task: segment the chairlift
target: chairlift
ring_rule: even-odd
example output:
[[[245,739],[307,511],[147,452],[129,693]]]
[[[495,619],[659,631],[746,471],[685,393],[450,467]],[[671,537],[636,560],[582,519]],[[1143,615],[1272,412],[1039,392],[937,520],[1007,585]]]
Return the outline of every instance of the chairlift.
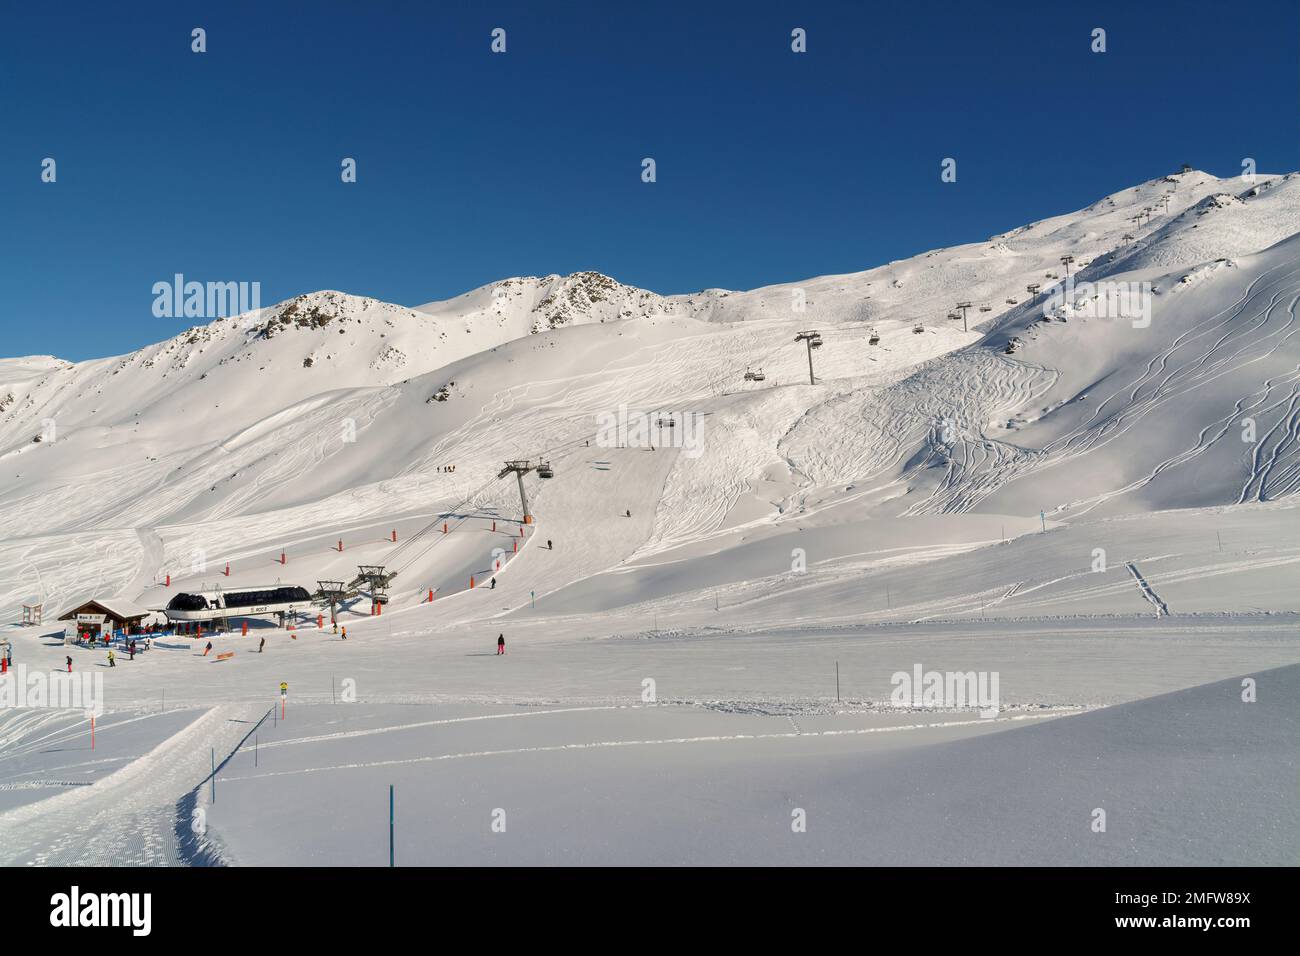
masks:
[[[992,305],[982,305],[978,308],[980,312],[992,312]]]
[[[877,330],[873,328],[870,333],[869,340],[869,345],[878,345],[880,341],[880,336]]]
[[[765,380],[765,375],[761,368],[753,372],[753,378],[752,380],[757,382]]]
[[[756,381],[756,373],[751,370],[747,368],[744,374],[744,381]]]
[[[815,333],[809,341],[810,348],[819,348],[823,344],[821,336]]]
[[[956,312],[950,312],[946,317],[950,320],[956,321],[961,319],[961,315]]]
[[[924,328],[923,323],[919,322],[914,325],[912,330],[913,334],[921,334],[924,332]]]
[[[1013,297],[1009,297],[1005,300],[1007,304],[1013,305],[1017,304],[1018,300]]]
[[[544,463],[540,463],[537,468],[537,473],[540,479],[549,479],[553,477],[554,473],[549,462]]]

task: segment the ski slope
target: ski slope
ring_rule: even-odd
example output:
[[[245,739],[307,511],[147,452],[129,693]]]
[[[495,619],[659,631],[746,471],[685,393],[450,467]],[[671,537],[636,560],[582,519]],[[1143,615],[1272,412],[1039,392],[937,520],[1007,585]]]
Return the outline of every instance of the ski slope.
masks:
[[[1300,175],[1228,181],[1198,171],[1154,179],[981,242],[937,249],[862,272],[761,288],[663,296],[594,273],[505,279],[450,300],[408,307],[326,290],[201,326],[127,355],[73,364],[47,355],[0,360],[0,619],[17,663],[103,673],[108,701],[93,753],[79,714],[0,711],[0,859],[10,865],[374,864],[385,840],[379,808],[393,782],[413,833],[403,851],[409,863],[1170,862],[1279,862],[1295,848],[1264,837],[1295,818],[1294,754],[1283,747],[1298,709],[1276,697],[1295,682],[1300,468]],[[55,615],[94,595],[160,608],[177,592],[351,580],[363,563],[395,574],[382,616],[363,590],[339,608],[346,643],[313,610],[285,630],[254,620],[249,634],[204,635],[235,657],[218,661],[180,637],[109,670],[101,651],[64,647]],[[999,715],[890,709],[889,675],[916,665],[1002,673]],[[1203,837],[1152,827],[1153,807],[1177,804],[1189,818],[1222,811],[1232,774],[1260,773],[1261,788]],[[1097,283],[1150,288],[1149,325],[1094,314]],[[1275,689],[1248,716],[1228,707],[1229,678],[1267,674]],[[1092,840],[1085,815],[1108,800],[1118,809],[1114,840]],[[550,463],[556,477],[525,476],[529,523],[507,460]],[[644,433],[610,439],[601,421],[624,414],[646,422]],[[1091,781],[1064,756],[1105,750],[1105,771]],[[788,819],[796,802],[822,821],[792,841]],[[939,774],[969,778],[972,800],[948,798]],[[20,605],[45,604],[44,626],[19,628]],[[281,680],[291,685],[288,725],[271,714]],[[508,809],[510,840],[487,828],[493,809]],[[1206,776],[1189,784],[1189,754],[1205,757]],[[823,345],[811,357],[796,334],[818,330]],[[967,300],[969,328],[948,315]]]

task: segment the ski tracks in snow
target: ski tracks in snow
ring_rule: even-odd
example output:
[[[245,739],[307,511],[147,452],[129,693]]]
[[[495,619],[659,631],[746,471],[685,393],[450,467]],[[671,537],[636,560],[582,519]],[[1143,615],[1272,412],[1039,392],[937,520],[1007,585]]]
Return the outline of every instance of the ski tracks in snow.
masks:
[[[265,712],[265,704],[222,704],[207,711],[180,731],[124,767],[89,786],[77,787],[0,815],[0,864],[7,866],[161,866],[185,864],[186,857],[177,840],[177,805],[210,777],[212,757],[219,763],[232,753]]]

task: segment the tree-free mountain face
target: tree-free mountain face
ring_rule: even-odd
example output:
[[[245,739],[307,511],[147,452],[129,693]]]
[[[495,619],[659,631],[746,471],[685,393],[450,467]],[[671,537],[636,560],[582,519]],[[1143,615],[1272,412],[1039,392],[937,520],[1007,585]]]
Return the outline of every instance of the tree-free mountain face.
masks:
[[[97,574],[126,588],[149,583],[199,538],[249,547],[389,513],[432,513],[466,503],[506,514],[518,509],[516,488],[493,480],[503,461],[562,447],[554,483],[529,478],[536,513],[585,534],[577,517],[597,506],[638,518],[585,550],[591,560],[557,562],[556,586],[631,557],[705,540],[729,528],[836,509],[858,517],[980,512],[1056,519],[1285,498],[1300,484],[1295,449],[1299,348],[1294,334],[1300,182],[1296,174],[1227,181],[1197,171],[1153,178],[1068,214],[864,271],[740,291],[659,295],[596,273],[505,279],[446,301],[411,308],[337,291],[318,291],[232,318],[218,319],[126,355],[78,363],[38,356],[0,361],[0,512],[18,565],[33,560],[12,541],[102,535],[122,560],[48,569],[46,587],[66,594]],[[594,483],[600,467],[587,462],[597,416],[623,406],[697,416],[704,425],[691,455],[669,446],[611,487],[571,481],[575,468]],[[1106,282],[1150,289],[1147,326],[1097,315],[1096,296]],[[817,328],[826,342],[813,356],[817,385],[808,385],[808,352],[793,336]],[[15,607],[28,579],[16,572],[3,590]]]

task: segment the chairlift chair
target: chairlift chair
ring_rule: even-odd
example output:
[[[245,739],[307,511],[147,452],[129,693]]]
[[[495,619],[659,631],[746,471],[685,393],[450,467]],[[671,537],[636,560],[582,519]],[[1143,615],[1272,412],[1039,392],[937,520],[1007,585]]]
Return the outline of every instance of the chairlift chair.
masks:
[[[924,332],[924,328],[923,323],[918,322],[914,326],[912,330],[914,334],[921,334]]]
[[[821,336],[818,334],[812,337],[809,341],[811,348],[819,348],[823,344]]]
[[[880,341],[880,335],[876,329],[871,329],[869,340],[869,345],[878,345]]]
[[[539,464],[537,468],[537,473],[540,479],[549,479],[553,477],[554,473],[550,464],[548,462]]]
[[[753,372],[753,381],[765,381],[765,375],[761,368]]]
[[[756,376],[754,372],[747,368],[744,374],[744,381],[752,381],[756,380]]]

